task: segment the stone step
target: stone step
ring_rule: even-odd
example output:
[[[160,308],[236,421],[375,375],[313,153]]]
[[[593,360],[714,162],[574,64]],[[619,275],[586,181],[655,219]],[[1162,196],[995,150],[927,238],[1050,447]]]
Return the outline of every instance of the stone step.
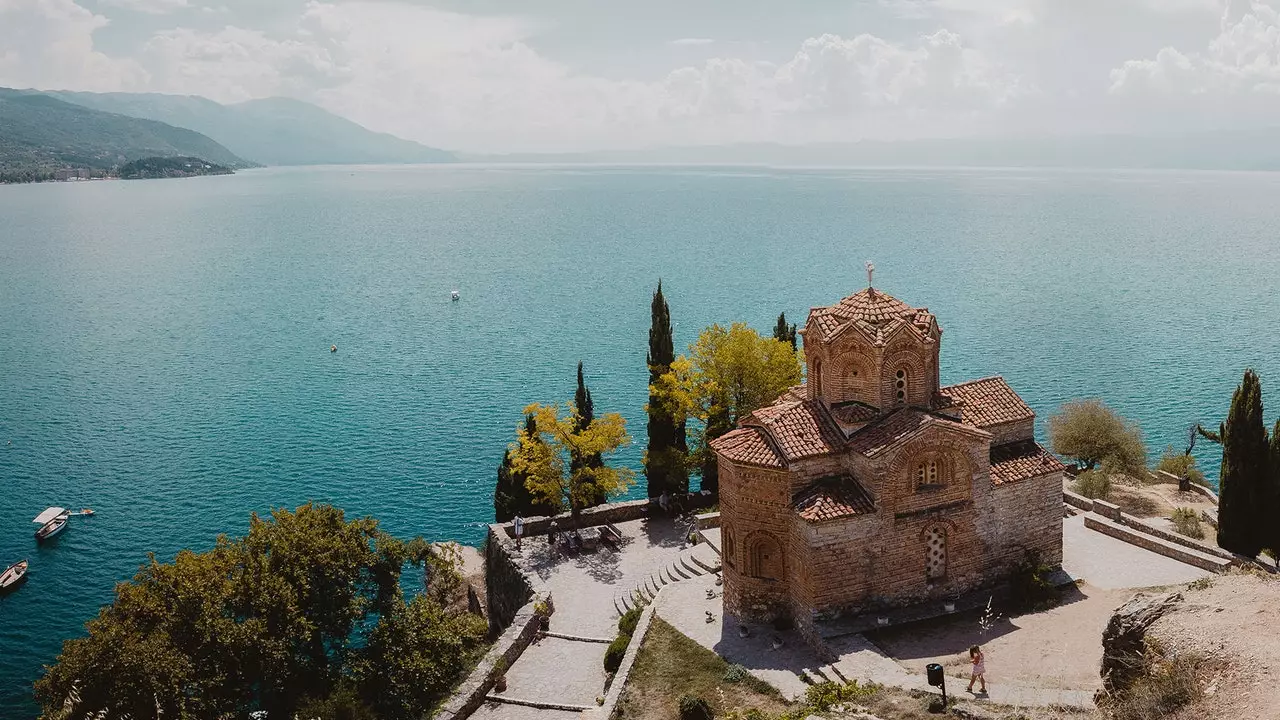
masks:
[[[705,545],[696,547],[690,554],[691,559],[706,572],[711,573],[718,573],[720,570],[720,564],[719,555]],[[704,551],[700,552],[703,548],[708,548]]]
[[[488,701],[540,709],[569,711],[570,712],[580,712],[594,708],[590,706],[529,700],[491,693],[485,696]]]
[[[849,679],[844,676],[834,664],[823,666],[822,671],[834,681],[843,684],[849,684]]]
[[[691,573],[694,576],[700,576],[706,574],[705,570],[699,565],[693,561],[691,555],[682,553],[680,557],[680,561],[687,572]]]
[[[681,580],[689,579],[694,576],[684,569],[678,557],[677,559],[673,561],[669,569],[669,573]]]
[[[1217,573],[1225,572],[1233,564],[1229,560],[1211,555],[1158,537],[1118,523],[1094,513],[1084,515],[1085,527],[1204,570]]]

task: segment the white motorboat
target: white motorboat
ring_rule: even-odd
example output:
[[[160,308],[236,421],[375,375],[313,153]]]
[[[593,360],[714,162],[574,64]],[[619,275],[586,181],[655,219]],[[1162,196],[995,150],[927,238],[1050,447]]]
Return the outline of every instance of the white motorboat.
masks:
[[[55,537],[66,529],[70,514],[67,509],[59,507],[49,507],[32,521],[42,526],[35,533],[36,541],[44,541]]]
[[[10,566],[2,573],[0,573],[0,594],[5,593],[16,588],[25,580],[28,567],[28,561],[22,560]]]

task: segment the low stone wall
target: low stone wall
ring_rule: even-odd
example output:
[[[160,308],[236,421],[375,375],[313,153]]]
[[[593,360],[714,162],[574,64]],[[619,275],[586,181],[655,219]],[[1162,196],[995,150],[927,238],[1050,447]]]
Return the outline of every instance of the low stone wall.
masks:
[[[1153,552],[1214,573],[1221,573],[1236,562],[1201,552],[1195,552],[1183,548],[1176,544],[1107,519],[1100,518],[1095,515],[1085,515],[1085,527]]]
[[[716,528],[720,527],[721,521],[719,512],[707,513],[696,515],[696,525],[697,529],[702,530]]]
[[[1228,551],[1222,549],[1180,534],[1152,526],[1135,517],[1122,513],[1119,522],[1128,527],[1154,536],[1169,542],[1175,543],[1208,554],[1220,557],[1238,564],[1238,558]]]
[[[468,717],[483,704],[486,696],[495,684],[496,676],[495,669],[501,659],[507,667],[511,666],[538,634],[540,620],[535,608],[538,600],[545,600],[550,607],[551,597],[547,595],[538,598],[519,609],[510,625],[476,667],[435,716],[433,720],[461,720]]]
[[[1122,512],[1119,506],[1115,504],[1098,499],[1093,500],[1093,511],[1108,518],[1116,521],[1120,521]]]
[[[651,514],[660,512],[658,500],[654,498],[623,502],[609,503],[582,510],[576,519],[569,513],[564,513],[554,516],[543,516],[524,518],[524,533],[526,537],[546,534],[552,521],[556,522],[557,530],[568,530],[631,521],[645,518]],[[714,504],[715,498],[709,493],[690,493],[682,498],[684,511],[707,508]],[[493,528],[499,528],[509,537],[514,538],[513,524],[509,522],[489,526]]]
[[[606,720],[613,716],[620,701],[640,647],[651,624],[656,608],[656,603],[651,603],[643,611],[629,643],[623,659],[611,682],[602,707],[585,711],[582,717],[594,720]]]
[[[1083,510],[1087,512],[1093,511],[1093,500],[1068,490],[1063,490],[1064,503]]]

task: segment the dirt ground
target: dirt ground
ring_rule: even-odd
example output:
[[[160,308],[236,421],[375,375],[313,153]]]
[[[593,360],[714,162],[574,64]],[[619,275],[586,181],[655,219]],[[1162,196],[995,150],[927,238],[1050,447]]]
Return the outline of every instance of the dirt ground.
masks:
[[[876,633],[868,637],[896,660],[911,669],[918,670],[935,661],[946,667],[948,676],[963,676],[967,683],[969,668],[968,647],[980,644],[986,655],[988,684],[1008,683],[1014,686],[1093,691],[1100,687],[1101,635],[1113,612],[1133,595],[1132,590],[1102,590],[1085,584],[1066,591],[1062,603],[1047,611],[1008,618],[998,616],[988,623],[976,615],[958,616],[925,625]],[[956,691],[963,690],[963,685],[956,684]]]
[[[1134,482],[1123,482],[1117,478],[1112,484],[1111,492],[1107,500],[1120,506],[1124,512],[1139,518],[1168,518],[1176,507],[1191,507],[1198,511],[1215,507],[1205,496],[1192,492],[1179,492],[1176,484],[1166,483],[1152,483],[1139,485]],[[1072,489],[1072,480],[1068,478],[1064,480],[1064,489]]]
[[[1212,668],[1203,679],[1204,698],[1170,717],[1179,720],[1210,718],[1259,718],[1280,716],[1280,634],[1274,631],[1280,618],[1280,579],[1241,573],[1215,578],[1204,589],[1183,589],[1184,602],[1175,610],[1155,622],[1148,632],[1148,638],[1155,638],[1168,656],[1187,653],[1204,657]]]

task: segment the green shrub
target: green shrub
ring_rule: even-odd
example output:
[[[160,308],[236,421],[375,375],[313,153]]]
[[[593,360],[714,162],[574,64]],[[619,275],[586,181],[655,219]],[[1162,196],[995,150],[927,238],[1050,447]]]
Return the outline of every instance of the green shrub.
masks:
[[[861,685],[854,681],[843,685],[832,681],[826,681],[810,686],[806,691],[804,701],[809,712],[825,713],[838,704],[865,699],[879,690],[878,686],[872,685]]]
[[[1086,471],[1079,474],[1072,486],[1073,491],[1089,499],[1100,499],[1104,500],[1109,496],[1111,488],[1110,478],[1104,473],[1097,471]]]
[[[745,711],[745,713],[742,720],[768,720],[768,715],[759,709],[757,708],[750,708]]]
[[[697,696],[685,695],[679,699],[679,716],[680,720],[713,720],[714,715],[708,702],[704,699]]]
[[[742,681],[749,677],[748,671],[740,664],[730,664],[727,668],[723,678],[725,682],[733,683],[737,683]]]
[[[609,645],[606,651],[603,662],[606,673],[615,673],[621,665],[632,636],[625,634],[619,634]]]
[[[1204,533],[1200,523],[1199,514],[1194,508],[1185,507],[1175,508],[1172,514],[1171,519],[1177,532],[1185,536],[1195,539],[1204,539]]]
[[[1015,611],[1020,612],[1042,609],[1056,603],[1059,597],[1055,587],[1049,582],[1048,577],[1053,569],[1041,561],[1035,554],[1029,554],[1010,577],[1011,600]]]
[[[637,607],[629,610],[620,617],[617,625],[619,633],[625,635],[630,635],[634,634],[636,627],[643,612],[643,608]]]
[[[1209,486],[1203,473],[1197,466],[1195,457],[1176,452],[1171,446],[1167,446],[1157,465],[1157,469],[1179,477],[1186,475],[1192,483],[1203,486]]]

